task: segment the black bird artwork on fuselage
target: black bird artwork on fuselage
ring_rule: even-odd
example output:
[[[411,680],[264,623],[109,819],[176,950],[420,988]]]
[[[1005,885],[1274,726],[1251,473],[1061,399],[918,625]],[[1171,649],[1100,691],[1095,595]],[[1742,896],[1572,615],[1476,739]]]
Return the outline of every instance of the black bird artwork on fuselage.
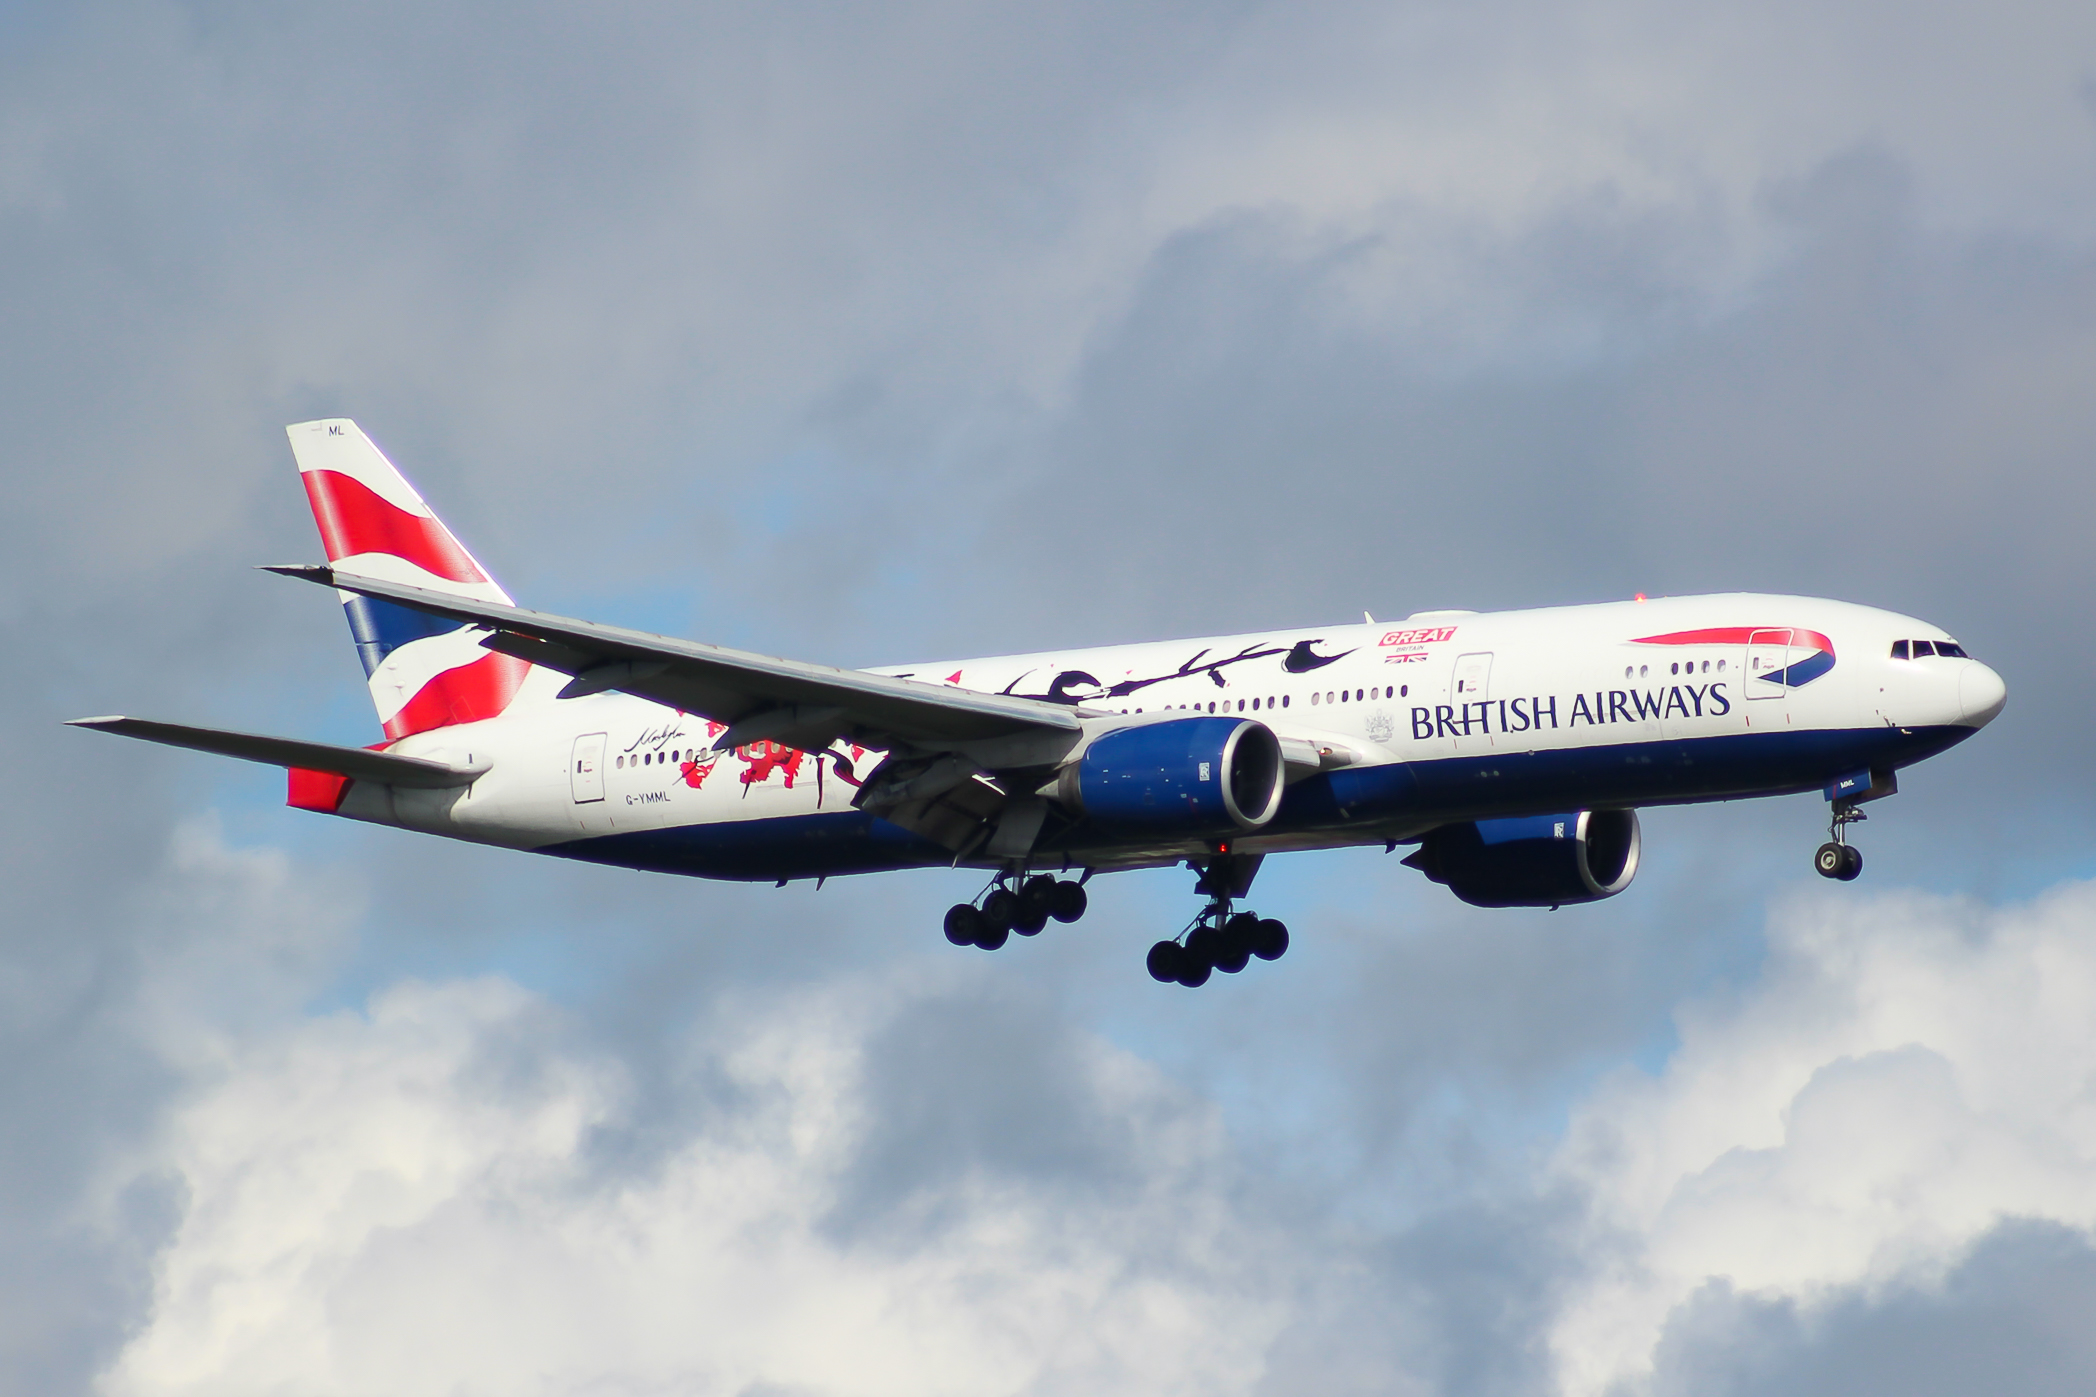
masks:
[[[1312,672],[1355,652],[1351,649],[1335,655],[1325,656],[1316,654],[1313,647],[1320,642],[1320,638],[1299,641],[1292,647],[1283,663],[1284,670],[1292,675]]]
[[[1130,678],[1108,685],[1087,671],[1072,669],[1057,673],[1044,692],[1023,692],[1020,688],[1032,674],[1022,675],[1000,692],[1009,695],[1071,705],[1125,697],[1157,684],[1205,673],[1219,688],[1225,684],[1221,671],[1227,667],[1284,653],[1278,645],[1254,645],[1231,655],[1208,660],[1209,650],[1200,650],[1172,672],[1141,678]],[[1314,649],[1321,637],[1296,642],[1286,652],[1281,666],[1289,674],[1307,674],[1348,656],[1352,650],[1329,656],[1317,654]]]

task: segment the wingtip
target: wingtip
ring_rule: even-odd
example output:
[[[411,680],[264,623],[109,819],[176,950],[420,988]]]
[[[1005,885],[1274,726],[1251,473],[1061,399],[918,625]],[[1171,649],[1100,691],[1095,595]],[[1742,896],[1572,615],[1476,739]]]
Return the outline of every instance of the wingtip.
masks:
[[[64,725],[88,728],[104,727],[129,721],[125,715],[103,715],[64,720]]]

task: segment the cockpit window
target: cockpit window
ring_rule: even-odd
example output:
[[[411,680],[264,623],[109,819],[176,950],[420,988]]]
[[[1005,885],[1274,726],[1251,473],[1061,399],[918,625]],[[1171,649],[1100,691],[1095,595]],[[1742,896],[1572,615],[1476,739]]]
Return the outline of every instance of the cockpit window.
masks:
[[[1891,650],[1891,658],[1902,660],[1910,659],[1909,648],[1909,642],[1905,640],[1899,640],[1892,643]]]
[[[1929,657],[1935,653],[1931,642],[1924,640],[1917,640],[1912,643],[1913,658]]]
[[[1961,646],[1954,642],[1944,641],[1939,641],[1935,643],[1936,652],[1940,656],[1963,658],[1970,658]]]

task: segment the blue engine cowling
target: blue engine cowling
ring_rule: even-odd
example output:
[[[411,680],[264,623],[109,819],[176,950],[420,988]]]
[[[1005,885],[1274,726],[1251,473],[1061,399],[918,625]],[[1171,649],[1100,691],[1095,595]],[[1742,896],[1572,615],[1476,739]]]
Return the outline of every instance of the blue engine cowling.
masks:
[[[1634,810],[1601,810],[1483,821],[1441,827],[1429,833],[1405,863],[1422,870],[1431,880],[1447,885],[1463,901],[1483,907],[1550,906],[1595,901],[1618,893],[1631,883],[1640,858],[1640,829]]]
[[[1267,726],[1249,719],[1202,716],[1125,727],[1097,736],[1059,776],[1057,794],[1064,805],[1103,825],[1189,835],[1229,832],[1263,826],[1279,811],[1286,774],[1278,740]]]

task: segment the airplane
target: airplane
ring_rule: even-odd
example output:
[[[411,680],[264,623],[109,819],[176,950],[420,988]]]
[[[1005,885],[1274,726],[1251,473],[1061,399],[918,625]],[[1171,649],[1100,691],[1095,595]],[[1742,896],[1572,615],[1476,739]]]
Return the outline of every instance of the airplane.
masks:
[[[1846,834],[1866,803],[1896,793],[1898,771],[1960,743],[2003,710],[2005,682],[1939,628],[1893,612],[1831,600],[1763,594],[1702,595],[1502,612],[1434,611],[1378,622],[845,670],[519,609],[354,421],[328,418],[286,429],[329,562],[266,569],[337,590],[386,740],[363,749],[115,716],[79,719],[74,725],[286,768],[290,807],[471,841],[641,870],[732,880],[797,880],[934,865],[988,872],[984,892],[945,914],[948,941],[991,950],[1084,914],[1094,874],[1185,864],[1205,902],[1183,932],[1149,949],[1149,974],[1190,988],[1287,951],[1288,927],[1242,907],[1265,856],[1378,843],[1469,904],[1554,908],[1613,897],[1629,886],[1640,863],[1638,808],[1820,791],[1830,806],[1829,836],[1813,857],[1821,876],[1853,881],[1863,859]]]

